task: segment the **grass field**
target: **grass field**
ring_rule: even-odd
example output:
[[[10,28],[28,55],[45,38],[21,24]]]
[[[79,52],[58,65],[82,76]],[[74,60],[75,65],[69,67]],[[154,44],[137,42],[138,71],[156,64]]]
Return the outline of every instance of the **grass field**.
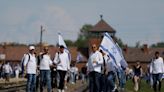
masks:
[[[137,92],[154,92],[153,89],[154,88],[152,88],[143,80],[142,79],[140,86],[140,90]],[[134,85],[132,81],[133,80],[128,80],[126,84],[126,90],[125,88],[126,92],[135,92],[133,89]],[[161,92],[164,92],[164,82],[163,80],[162,85]]]

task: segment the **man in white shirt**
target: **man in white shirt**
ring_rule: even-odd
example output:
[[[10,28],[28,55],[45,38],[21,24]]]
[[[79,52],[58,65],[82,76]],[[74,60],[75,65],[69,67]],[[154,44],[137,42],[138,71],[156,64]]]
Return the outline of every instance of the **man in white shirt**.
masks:
[[[3,67],[4,73],[5,73],[5,77],[6,81],[9,81],[10,75],[12,73],[12,69],[9,63],[10,62],[6,62]]]
[[[54,62],[57,66],[57,71],[59,74],[60,79],[59,84],[58,91],[60,92],[64,92],[64,84],[65,80],[64,82],[65,76],[67,72],[70,68],[70,63],[68,53],[64,51],[64,47],[62,44],[59,49],[59,53],[58,51],[55,55]]]
[[[103,56],[102,55],[98,50],[97,46],[94,44],[92,46],[92,53],[90,55],[87,65],[87,70],[89,74],[89,92],[100,92],[100,85],[101,71],[101,67],[103,63]]]
[[[40,82],[40,92],[43,92],[43,90],[45,82],[46,82],[47,88],[47,92],[51,92],[51,72],[50,68],[53,64],[49,54],[49,50],[47,46],[45,48],[44,46],[44,51],[42,55],[41,53],[40,62],[40,79],[41,77]]]
[[[77,77],[78,73],[78,67],[77,69],[76,64],[71,64],[70,73],[70,82],[73,84],[77,83],[76,82]]]
[[[24,63],[23,64],[25,68],[25,72],[27,73],[27,79],[26,92],[35,92],[36,90],[35,91],[36,87],[35,89],[36,81],[36,77],[37,63],[35,53],[35,47],[34,46],[30,46],[29,49],[29,53],[25,55],[24,59]]]
[[[161,58],[159,53],[157,50],[155,53],[155,57],[152,61],[150,65],[150,72],[153,76],[153,88],[155,92],[157,92],[157,81],[159,83],[158,90],[160,92],[161,88],[162,74],[163,76],[164,70],[164,64],[162,56]]]

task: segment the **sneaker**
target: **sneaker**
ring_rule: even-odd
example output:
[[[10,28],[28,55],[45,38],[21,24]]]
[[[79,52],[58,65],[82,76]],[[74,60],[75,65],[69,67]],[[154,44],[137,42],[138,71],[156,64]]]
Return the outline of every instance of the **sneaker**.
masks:
[[[71,82],[71,84],[75,84],[75,82]]]
[[[66,84],[64,88],[67,89],[67,88]]]
[[[65,90],[60,91],[63,92],[65,92]]]
[[[58,92],[62,92],[62,90],[58,89]]]

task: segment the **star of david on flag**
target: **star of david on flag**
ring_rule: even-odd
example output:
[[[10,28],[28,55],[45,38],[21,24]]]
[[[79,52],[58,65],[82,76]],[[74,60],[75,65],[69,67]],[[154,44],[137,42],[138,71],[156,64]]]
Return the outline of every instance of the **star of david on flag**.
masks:
[[[120,63],[123,58],[122,57],[121,52],[120,54],[115,43],[111,37],[108,33],[105,33],[101,43],[100,45],[100,49],[101,49],[108,55],[109,55],[116,65],[119,67],[121,66]]]

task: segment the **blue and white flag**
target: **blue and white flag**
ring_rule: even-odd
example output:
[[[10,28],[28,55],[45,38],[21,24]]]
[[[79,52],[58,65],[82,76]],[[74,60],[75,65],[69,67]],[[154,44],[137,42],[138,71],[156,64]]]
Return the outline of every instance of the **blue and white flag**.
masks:
[[[128,65],[123,55],[122,50],[118,44],[117,42],[116,44],[117,48],[120,53],[121,57],[122,55],[122,61],[121,59],[120,63],[123,69],[124,68],[128,67]]]
[[[79,51],[76,58],[77,62],[81,62],[83,59],[83,57]]]
[[[117,66],[119,69],[121,66],[121,64],[120,63],[122,59],[122,54],[121,56],[120,52],[117,47],[115,43],[111,37],[108,33],[105,33],[101,43],[100,45],[100,49],[101,49],[105,52],[107,53],[105,54],[108,54]]]
[[[58,34],[58,44],[59,46],[63,45],[65,49],[64,50],[67,54],[68,52],[69,59],[71,62],[71,55],[65,43],[63,38],[59,32]]]

